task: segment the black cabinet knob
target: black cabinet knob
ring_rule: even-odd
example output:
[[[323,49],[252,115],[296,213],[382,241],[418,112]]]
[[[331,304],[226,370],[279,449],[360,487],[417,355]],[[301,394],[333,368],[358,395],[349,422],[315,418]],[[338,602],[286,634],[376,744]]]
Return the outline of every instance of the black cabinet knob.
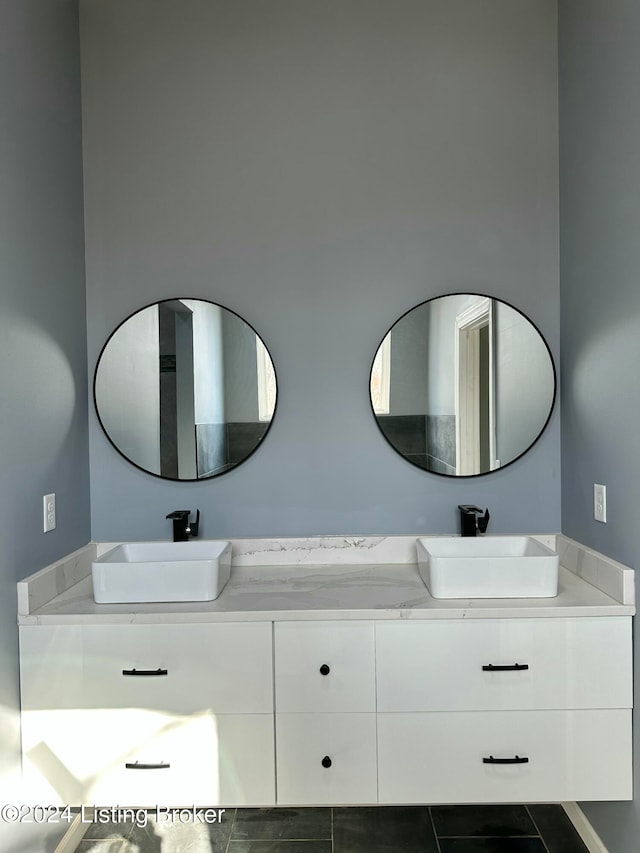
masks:
[[[332,761],[330,757],[326,756],[322,759],[321,763],[324,768],[330,768],[332,765]]]
[[[330,672],[330,667],[326,664],[324,664],[320,667],[319,672],[324,676],[328,675]]]

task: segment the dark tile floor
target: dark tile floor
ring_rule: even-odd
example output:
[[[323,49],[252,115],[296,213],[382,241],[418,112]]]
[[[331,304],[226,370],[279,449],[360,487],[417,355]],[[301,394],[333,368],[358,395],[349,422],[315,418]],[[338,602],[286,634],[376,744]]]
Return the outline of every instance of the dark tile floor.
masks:
[[[154,813],[135,812],[134,819],[120,823],[97,821],[91,824],[77,849],[78,853],[225,853],[585,853],[585,847],[560,805],[497,805],[493,806],[443,806],[229,809],[213,824],[213,809],[202,823],[188,813],[176,814],[174,820],[157,820]]]

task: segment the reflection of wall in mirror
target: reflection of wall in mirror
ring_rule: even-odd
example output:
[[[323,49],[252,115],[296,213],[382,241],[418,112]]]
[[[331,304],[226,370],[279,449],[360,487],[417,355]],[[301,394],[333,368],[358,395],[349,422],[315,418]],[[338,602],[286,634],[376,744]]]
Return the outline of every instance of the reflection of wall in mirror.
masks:
[[[223,323],[225,358],[225,399],[228,464],[236,464],[244,459],[258,444],[267,430],[269,422],[260,419],[258,392],[258,364],[256,348],[256,335],[253,329],[236,315],[226,311]]]
[[[96,378],[96,398],[100,401],[99,412],[108,435],[121,452],[140,466],[153,473],[160,474],[159,381],[159,338],[157,306],[153,306],[134,315],[118,329],[118,333],[110,338],[107,347],[108,357],[101,359]]]
[[[429,302],[405,315],[391,330],[390,383],[390,412],[393,416],[418,415],[424,416],[428,410],[428,337],[426,333],[429,321]]]
[[[553,369],[547,348],[539,333],[526,317],[503,303],[495,302],[495,359],[496,419],[496,455],[503,465],[512,461],[524,452],[538,436],[546,421],[552,404],[555,387]]]
[[[223,323],[223,330],[225,361],[225,410],[227,423],[253,423],[259,420],[256,344],[256,336],[254,330],[238,316],[229,312],[225,312]]]
[[[391,330],[385,338],[388,343],[388,401],[387,412],[378,412],[377,421],[388,441],[406,458],[420,467],[426,467],[426,445],[425,416],[427,401],[427,345],[425,333],[426,316],[421,306],[405,315]]]
[[[198,319],[194,324],[194,349],[197,354],[195,379],[196,415],[195,419],[198,451],[198,477],[204,477],[219,473],[240,462],[256,447],[266,431],[269,422],[260,421],[259,412],[256,337],[254,330],[237,315],[214,304],[196,301],[190,302]]]

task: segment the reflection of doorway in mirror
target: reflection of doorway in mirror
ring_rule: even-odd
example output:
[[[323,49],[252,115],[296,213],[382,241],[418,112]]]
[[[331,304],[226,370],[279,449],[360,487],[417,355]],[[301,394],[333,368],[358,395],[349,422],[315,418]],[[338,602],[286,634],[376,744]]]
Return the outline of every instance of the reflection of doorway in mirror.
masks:
[[[372,367],[370,381],[370,393],[374,414],[386,414],[390,413],[391,333],[387,333],[376,353]]]
[[[277,393],[275,372],[274,367],[268,352],[262,340],[256,334],[257,383],[258,395],[258,415],[259,421],[270,421],[274,413]]]
[[[176,479],[196,479],[196,449],[194,425],[194,355],[193,312],[182,300],[167,300],[158,305],[160,376],[160,475]]]
[[[495,459],[495,400],[493,308],[491,298],[481,298],[471,306],[457,315],[455,324],[456,338],[455,398],[456,404],[456,475],[475,475],[482,471],[494,470],[499,465]]]

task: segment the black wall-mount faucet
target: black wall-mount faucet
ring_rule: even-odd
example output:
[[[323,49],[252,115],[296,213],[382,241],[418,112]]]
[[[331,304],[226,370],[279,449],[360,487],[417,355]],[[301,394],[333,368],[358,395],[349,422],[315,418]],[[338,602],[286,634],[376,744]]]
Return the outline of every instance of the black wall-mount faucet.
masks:
[[[485,509],[483,515],[483,510],[477,506],[469,505],[457,505],[460,511],[461,529],[461,534],[463,537],[468,536],[476,536],[478,531],[481,533],[485,533],[487,529],[490,517],[489,509]]]
[[[173,542],[186,541],[192,536],[197,538],[199,530],[200,510],[196,509],[196,520],[189,523],[189,517],[192,510],[177,510],[168,514],[165,518],[173,521]]]

